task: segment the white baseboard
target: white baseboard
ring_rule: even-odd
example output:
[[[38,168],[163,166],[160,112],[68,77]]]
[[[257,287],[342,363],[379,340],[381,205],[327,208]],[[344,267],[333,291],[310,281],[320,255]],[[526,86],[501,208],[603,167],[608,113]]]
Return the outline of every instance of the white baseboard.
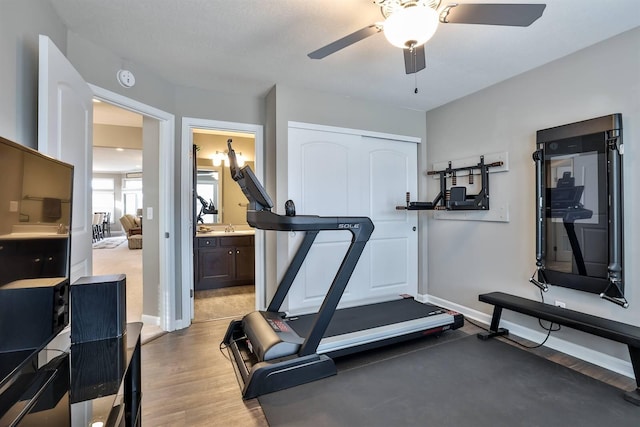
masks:
[[[554,337],[552,333],[544,346],[596,365],[606,369],[631,378],[635,378],[631,362],[624,360]],[[477,322],[487,325],[491,323],[491,315],[433,296],[420,294],[416,298],[417,301],[429,303],[456,311]],[[542,342],[545,338],[547,334],[542,332],[533,330],[512,322],[501,320],[500,326],[508,329],[510,333],[533,342]]]
[[[145,315],[143,314],[141,318],[142,321],[144,325],[156,326],[160,326],[160,317],[156,316]]]

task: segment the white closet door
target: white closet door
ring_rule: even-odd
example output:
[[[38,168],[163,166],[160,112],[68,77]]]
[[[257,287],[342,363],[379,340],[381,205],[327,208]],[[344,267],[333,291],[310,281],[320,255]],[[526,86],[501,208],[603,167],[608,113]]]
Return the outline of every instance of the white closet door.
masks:
[[[395,209],[396,205],[406,205],[406,191],[417,195],[417,144],[388,139],[363,137],[362,155],[367,155],[368,160],[364,166],[363,187],[368,189],[368,215],[374,223],[375,231],[368,244],[370,256],[370,281],[364,284],[361,294],[367,298],[382,299],[408,293],[413,296],[417,295],[418,265],[417,212]]]
[[[374,222],[375,230],[352,276],[340,303],[341,307],[393,299],[404,293],[415,295],[417,291],[417,216],[414,212],[396,211],[394,206],[405,204],[405,192],[417,193],[417,144],[394,139],[363,136],[358,133],[290,127],[288,141],[288,197],[295,202],[298,214],[329,216],[368,216]],[[288,311],[297,313],[313,311],[319,307],[337,271],[351,239],[351,234],[343,231],[320,232],[289,294]],[[288,235],[289,258],[293,256],[302,238],[302,233]]]

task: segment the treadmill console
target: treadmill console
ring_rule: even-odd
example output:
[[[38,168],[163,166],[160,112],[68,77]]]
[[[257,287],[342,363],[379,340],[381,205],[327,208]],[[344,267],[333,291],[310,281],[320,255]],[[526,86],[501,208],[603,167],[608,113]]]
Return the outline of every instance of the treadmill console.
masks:
[[[286,216],[295,216],[296,214],[295,205],[293,201],[291,200],[287,200],[285,203],[285,212]]]

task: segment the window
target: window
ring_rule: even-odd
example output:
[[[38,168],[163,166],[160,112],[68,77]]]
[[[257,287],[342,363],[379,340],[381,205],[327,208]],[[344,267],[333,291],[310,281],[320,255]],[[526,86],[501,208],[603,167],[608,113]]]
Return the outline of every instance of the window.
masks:
[[[143,205],[142,188],[142,179],[138,178],[133,179],[129,178],[122,179],[122,195],[124,204],[123,207],[123,213],[138,216],[140,212],[142,212]]]
[[[115,195],[114,188],[114,178],[92,178],[92,206],[93,212],[104,212],[109,214],[110,223],[114,222]]]

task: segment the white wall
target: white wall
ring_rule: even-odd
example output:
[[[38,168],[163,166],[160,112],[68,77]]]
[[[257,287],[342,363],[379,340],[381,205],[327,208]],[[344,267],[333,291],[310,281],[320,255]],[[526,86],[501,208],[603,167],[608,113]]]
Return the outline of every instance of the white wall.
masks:
[[[637,184],[640,174],[635,164],[639,160],[640,124],[640,27],[431,111],[427,112],[427,151],[429,163],[450,160],[489,153],[508,151],[510,171],[490,175],[492,195],[504,190],[508,198],[510,219],[509,223],[442,220],[429,217],[428,269],[428,291],[430,295],[489,314],[492,308],[477,301],[478,294],[493,291],[502,291],[533,299],[540,299],[538,290],[527,281],[535,269],[535,172],[532,158],[537,130],[614,113],[623,113],[624,167],[624,222],[626,295],[631,307],[626,310],[601,299],[596,295],[553,286],[545,296],[546,301],[563,300],[568,308],[640,326],[640,272],[637,261],[640,257],[640,228],[632,218],[637,216],[640,200]],[[627,347],[564,328],[554,336],[628,361]],[[504,318],[538,330],[537,322],[527,317],[506,312]],[[431,181],[429,189],[431,197],[437,192],[436,183]]]

